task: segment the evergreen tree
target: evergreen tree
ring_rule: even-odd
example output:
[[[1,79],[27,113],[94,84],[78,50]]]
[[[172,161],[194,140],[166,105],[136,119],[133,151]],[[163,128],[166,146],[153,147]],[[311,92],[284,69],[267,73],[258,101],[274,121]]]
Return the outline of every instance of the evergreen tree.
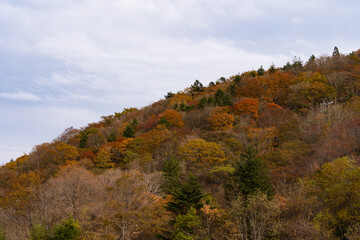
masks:
[[[242,77],[240,75],[236,75],[234,79],[234,82],[237,83],[241,80]]]
[[[272,74],[276,72],[276,68],[274,64],[271,64],[268,70],[270,75],[271,74]]]
[[[79,240],[81,236],[81,230],[80,226],[77,221],[76,221],[71,217],[68,218],[62,221],[62,223],[56,226],[54,232],[54,237],[51,239],[54,240]]]
[[[192,93],[196,92],[200,92],[204,91],[204,88],[202,83],[198,80],[196,80],[193,85],[192,84],[190,88]]]
[[[200,100],[198,106],[200,108],[204,108],[207,104],[208,102],[206,96],[203,96]]]
[[[171,92],[168,92],[167,95],[163,96],[167,99],[168,99],[174,96],[175,94]]]
[[[127,127],[123,132],[123,136],[129,138],[133,138],[135,135],[135,131],[137,124],[138,123],[136,117],[132,122],[132,123],[127,126]]]
[[[180,164],[178,160],[174,158],[171,158],[165,162],[163,169],[163,175],[165,179],[165,180],[162,186],[163,190],[166,194],[174,194],[178,189],[180,185],[179,179],[180,175],[180,171],[181,169]]]
[[[179,214],[186,214],[191,207],[193,207],[198,210],[199,209],[203,206],[201,202],[200,202],[203,197],[203,194],[197,177],[192,174],[190,174],[187,181],[183,184],[181,185],[179,189],[174,192],[173,197],[166,205],[166,209],[174,213]]]
[[[335,46],[333,52],[332,56],[333,55],[335,57],[341,56],[340,55],[339,50],[337,46]]]
[[[235,170],[233,174],[233,179],[238,192],[242,194],[245,198],[249,195],[253,193],[258,190],[269,195],[273,194],[273,189],[267,172],[263,165],[261,159],[257,157],[253,148],[249,147],[243,155],[240,161],[236,162],[235,166]]]
[[[180,214],[176,217],[174,225],[175,230],[173,236],[174,234],[173,240],[186,240],[197,239],[195,235],[196,231],[196,228],[199,227],[199,226],[201,222],[199,216],[198,217],[196,213],[197,213],[195,208],[191,207],[188,212],[184,215],[180,215]]]
[[[309,59],[308,62],[314,62],[315,60],[315,56],[312,54]]]
[[[232,101],[229,95],[220,89],[218,89],[215,94],[214,99],[216,105],[219,106],[229,106],[233,105]]]
[[[108,137],[107,140],[109,142],[116,142],[116,132],[114,131],[112,131]]]
[[[80,139],[79,148],[86,148],[87,141],[89,132],[85,130],[86,131],[81,132],[80,135]]]
[[[257,75],[260,76],[264,75],[265,71],[262,65],[261,65],[259,69],[257,71]]]

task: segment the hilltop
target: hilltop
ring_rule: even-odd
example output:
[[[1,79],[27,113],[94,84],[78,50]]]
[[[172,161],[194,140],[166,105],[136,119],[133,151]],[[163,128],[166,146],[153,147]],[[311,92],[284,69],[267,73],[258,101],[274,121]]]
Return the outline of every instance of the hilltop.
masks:
[[[0,168],[0,239],[27,239],[64,239],[72,234],[74,239],[185,239],[339,239],[347,236],[350,240],[359,238],[360,200],[360,170],[359,166],[360,132],[360,50],[344,55],[335,48],[333,55],[316,58],[313,54],[305,63],[297,58],[282,67],[271,66],[267,70],[262,67],[226,78],[222,77],[206,86],[197,80],[190,87],[176,93],[169,92],[160,100],[144,108],[127,108],[80,129],[69,128],[50,143],[45,143],[35,146],[29,154],[24,155]]]

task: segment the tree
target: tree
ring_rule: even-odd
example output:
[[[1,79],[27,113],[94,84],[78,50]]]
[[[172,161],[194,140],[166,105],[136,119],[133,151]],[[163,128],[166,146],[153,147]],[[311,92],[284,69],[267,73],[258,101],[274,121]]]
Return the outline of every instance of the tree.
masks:
[[[166,209],[174,213],[183,215],[187,213],[192,207],[198,210],[204,205],[201,202],[203,195],[200,184],[197,177],[192,174],[190,174],[187,181],[181,185],[179,189],[175,191],[170,201],[166,203]]]
[[[160,124],[164,124],[167,128],[175,128],[173,127],[179,128],[183,127],[184,123],[183,121],[182,114],[175,110],[171,109],[167,109],[167,110],[159,115],[160,117]]]
[[[226,112],[213,112],[215,113],[211,114],[208,120],[213,130],[228,130],[232,129],[234,121],[235,121],[234,117],[230,114]]]
[[[221,164],[225,159],[225,154],[221,149],[220,145],[214,142],[208,142],[202,139],[194,139],[186,142],[178,149],[178,155],[180,159],[184,160],[188,163],[196,165],[194,166],[210,167]]]
[[[37,222],[31,227],[30,232],[30,240],[46,240],[50,239],[50,235],[48,230],[47,230],[45,225],[40,222]]]
[[[205,90],[202,88],[204,88],[202,83],[198,80],[196,80],[193,85],[192,84],[190,88],[192,93],[198,92],[196,93],[201,92]]]
[[[215,104],[218,106],[231,106],[233,104],[229,95],[222,90],[220,89],[218,89],[215,94],[214,97]]]
[[[265,74],[265,71],[262,65],[261,65],[259,69],[257,71],[257,75],[260,76],[261,76]]]
[[[255,191],[246,198],[240,195],[232,202],[231,206],[231,211],[235,221],[237,222],[237,226],[239,231],[240,239],[245,240],[256,240],[269,239],[275,235],[279,226],[279,220],[280,210],[279,206],[275,200],[269,200],[266,194],[260,191]]]
[[[117,138],[116,137],[116,132],[115,131],[111,131],[111,132],[107,139],[108,142],[116,142]]]
[[[128,125],[124,131],[123,132],[123,136],[129,138],[134,138],[135,134],[135,132],[137,124],[137,120],[136,118],[131,122],[133,123],[128,124]]]
[[[255,119],[259,118],[258,117],[258,113],[259,101],[258,99],[250,98],[242,98],[242,99],[235,103],[232,109],[235,115],[238,115],[243,114],[248,115]]]
[[[317,227],[318,228],[339,237],[343,237],[349,227],[359,222],[360,218],[360,168],[355,163],[355,161],[348,157],[343,157],[334,160],[334,161],[326,163],[321,167],[312,179],[308,181],[311,187],[311,192],[317,199],[321,207],[314,220]]]
[[[103,147],[105,148],[101,148],[97,154],[95,159],[93,160],[94,164],[95,167],[101,169],[113,168],[115,165],[112,161],[112,157],[113,155],[110,147]]]
[[[235,186],[234,186],[241,195],[246,199],[248,195],[252,194],[257,191],[260,191],[268,195],[272,195],[273,189],[267,172],[260,158],[256,157],[255,152],[250,146],[242,156],[241,159],[236,162],[235,166],[235,170],[232,176],[233,181]]]
[[[190,240],[197,239],[196,236],[196,228],[199,227],[200,223],[200,219],[199,218],[196,214],[197,213],[195,208],[191,206],[189,210],[186,214],[182,215],[181,214],[177,216],[175,220],[174,227],[175,228],[173,240]]]
[[[52,239],[55,240],[80,240],[81,238],[81,228],[78,222],[76,221],[70,216],[69,218],[63,220],[61,224],[57,225],[54,230],[54,235]]]
[[[165,162],[163,169],[163,175],[165,179],[165,180],[162,186],[163,191],[167,194],[173,194],[176,189],[178,189],[180,185],[180,181],[179,180],[181,167],[179,162],[176,158],[172,157]]]
[[[333,52],[332,56],[335,57],[341,56],[340,55],[339,50],[337,46],[335,46]]]

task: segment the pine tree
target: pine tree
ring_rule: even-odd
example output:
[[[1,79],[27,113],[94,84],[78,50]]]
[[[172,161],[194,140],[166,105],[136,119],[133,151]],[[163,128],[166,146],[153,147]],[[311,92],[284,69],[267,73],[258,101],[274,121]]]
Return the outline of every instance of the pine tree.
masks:
[[[339,50],[337,46],[335,46],[333,52],[332,56],[333,55],[335,57],[341,56],[340,55]]]
[[[249,147],[243,155],[240,161],[235,164],[235,170],[233,174],[233,179],[239,193],[243,195],[245,198],[249,195],[253,193],[258,190],[269,195],[273,194],[273,189],[267,172],[263,165],[263,164],[260,158],[256,157],[255,152],[253,148]]]
[[[123,136],[129,138],[133,138],[135,135],[135,131],[137,124],[138,123],[136,118],[131,122],[133,123],[129,124],[123,132]]]
[[[170,159],[166,161],[164,166],[163,169],[163,175],[165,179],[165,180],[162,186],[163,190],[166,194],[174,194],[175,191],[179,189],[180,184],[179,180],[181,167],[180,168],[180,164],[178,160],[174,158],[170,158]]]
[[[261,65],[259,69],[257,71],[257,75],[260,76],[264,75],[265,71],[262,65]]]
[[[183,184],[181,185],[179,189],[174,192],[173,197],[166,205],[166,209],[174,213],[183,215],[187,213],[191,207],[193,207],[198,210],[203,206],[201,202],[203,195],[198,178],[192,174],[190,174],[187,181]]]
[[[271,74],[272,74],[276,72],[276,68],[274,64],[271,64],[268,70],[270,75]]]

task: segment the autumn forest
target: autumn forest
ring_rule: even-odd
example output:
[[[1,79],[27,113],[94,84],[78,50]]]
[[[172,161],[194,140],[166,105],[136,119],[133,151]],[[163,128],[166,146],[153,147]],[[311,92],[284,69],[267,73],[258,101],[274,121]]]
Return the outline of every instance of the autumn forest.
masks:
[[[310,57],[306,62],[297,57],[280,67],[272,66],[237,74],[228,78],[222,77],[206,86],[197,80],[189,87],[176,93],[169,92],[161,100],[140,109],[128,108],[108,116],[103,116],[101,121],[89,124],[81,129],[69,128],[51,142],[36,145],[31,152],[0,167],[0,240],[75,240],[79,239],[134,240],[170,239],[175,240],[199,240],[324,239],[360,239],[360,50],[347,54],[340,54],[336,46],[331,56]]]

